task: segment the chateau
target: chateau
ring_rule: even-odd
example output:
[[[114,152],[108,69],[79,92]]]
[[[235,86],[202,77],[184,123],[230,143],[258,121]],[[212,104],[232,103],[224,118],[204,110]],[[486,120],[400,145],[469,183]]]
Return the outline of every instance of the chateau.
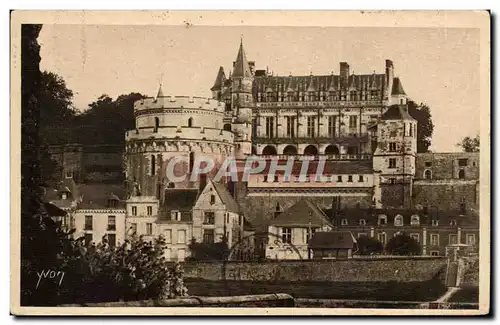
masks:
[[[65,207],[67,211],[85,221],[113,216],[112,220],[123,220],[121,239],[130,231],[152,237],[164,234],[170,244],[169,258],[182,260],[188,255],[187,244],[192,238],[199,242],[217,242],[224,236],[232,246],[247,234],[272,230],[285,242],[292,243],[292,233],[300,230],[301,243],[306,250],[312,227],[304,220],[302,205],[317,215],[317,220],[327,219],[329,211],[351,211],[342,219],[339,212],[329,221],[330,225],[317,225],[317,229],[346,228],[355,235],[369,235],[387,243],[387,233],[382,229],[390,223],[410,224],[424,247],[423,254],[430,254],[429,242],[442,247],[425,227],[440,226],[433,220],[446,215],[446,227],[459,237],[445,242],[475,245],[478,227],[479,185],[479,155],[475,153],[417,153],[417,122],[408,112],[407,97],[392,60],[386,60],[383,73],[353,74],[347,62],[340,62],[339,74],[299,76],[277,76],[255,68],[255,62],[248,60],[242,42],[229,75],[220,66],[211,90],[212,98],[165,95],[161,85],[155,97],[142,99],[134,103],[135,129],[126,132],[125,163],[124,172],[127,186],[119,197],[115,191],[104,195],[113,199],[94,212],[78,212],[85,197],[72,197],[73,209]],[[281,169],[270,177],[268,164],[262,172],[250,176],[248,180],[235,182],[225,179],[219,184],[211,180],[229,156],[235,158],[239,173],[243,172],[246,158],[256,156],[269,161],[278,159],[281,168],[294,158],[291,177],[286,177]],[[201,156],[210,157],[215,163],[211,170],[192,179],[190,175]],[[188,175],[185,179],[168,177],[169,161],[176,160],[173,175]],[[76,192],[66,186],[53,193],[65,193],[66,201]],[[471,237],[460,236],[462,224],[471,225]],[[322,175],[315,174],[321,160],[325,161]],[[95,241],[107,233],[105,229],[88,240]],[[283,259],[281,254],[268,253],[270,247],[262,247],[268,255]],[[433,254],[445,254],[444,249],[435,248]],[[63,175],[71,180],[73,173],[66,170]],[[122,209],[109,213],[115,205]],[[360,226],[362,230],[351,229],[353,225]],[[306,181],[297,181],[302,174]],[[327,182],[318,180],[321,175]]]

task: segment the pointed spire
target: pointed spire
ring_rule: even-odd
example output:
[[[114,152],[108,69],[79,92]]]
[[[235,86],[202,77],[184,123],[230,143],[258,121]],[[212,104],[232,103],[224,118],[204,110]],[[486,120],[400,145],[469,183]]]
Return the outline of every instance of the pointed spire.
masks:
[[[236,77],[251,77],[251,71],[246,56],[243,46],[243,43],[241,38],[241,41],[237,57],[234,66],[233,76]]]
[[[312,73],[311,73],[310,77],[310,81],[308,87],[306,91],[309,92],[313,92],[317,90],[316,87]]]
[[[331,81],[328,88],[328,91],[334,91],[336,90],[334,82],[335,82],[334,73],[332,70],[331,75]]]
[[[164,97],[163,91],[162,89],[162,85],[160,82],[158,92],[156,98],[159,98]]]
[[[226,80],[226,78],[223,67],[221,66],[219,69],[216,79],[212,88],[211,87],[211,91],[220,90],[222,89],[224,84]]]
[[[393,80],[391,95],[406,95],[406,94],[402,86],[402,84],[399,78],[397,77],[396,76]]]

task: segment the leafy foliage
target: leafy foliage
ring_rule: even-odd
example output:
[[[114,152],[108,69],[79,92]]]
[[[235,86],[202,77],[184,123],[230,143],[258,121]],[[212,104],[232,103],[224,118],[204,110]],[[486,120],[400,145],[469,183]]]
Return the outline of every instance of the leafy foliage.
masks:
[[[187,260],[201,261],[214,260],[222,261],[220,260],[226,260],[230,252],[226,237],[224,237],[220,242],[214,243],[199,243],[193,238],[191,242],[188,246],[192,255]]]
[[[370,255],[382,253],[384,248],[383,244],[375,238],[367,236],[361,236],[357,239],[358,251],[359,255]]]
[[[390,239],[386,246],[386,250],[389,254],[396,255],[406,255],[404,256],[419,255],[421,252],[421,247],[419,243],[414,239],[406,234],[402,233],[404,234],[399,234],[394,237]]]
[[[464,152],[479,152],[480,146],[480,140],[479,135],[476,135],[476,137],[472,138],[468,136],[464,138],[463,138],[461,142],[456,145],[460,147],[461,147]]]
[[[430,107],[422,103],[418,105],[412,101],[408,101],[408,112],[413,118],[417,120],[417,153],[423,153],[428,152],[431,145],[431,141],[433,133],[434,127],[432,120],[432,116],[430,112]]]

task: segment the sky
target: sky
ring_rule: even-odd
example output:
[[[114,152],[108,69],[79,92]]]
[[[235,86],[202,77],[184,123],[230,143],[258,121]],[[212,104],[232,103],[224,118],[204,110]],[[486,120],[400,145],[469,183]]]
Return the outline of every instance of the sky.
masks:
[[[215,79],[219,67],[223,66],[227,75],[236,57],[241,37],[243,42],[248,60],[256,62],[256,69],[268,69],[276,75],[299,75],[339,73],[339,62],[346,61],[354,74],[385,73],[385,58],[394,61],[395,75],[399,77],[408,96],[417,103],[424,102],[430,107],[435,127],[432,142],[431,150],[435,152],[449,152],[461,150],[456,145],[464,136],[474,136],[479,133],[480,88],[479,53],[479,29],[450,28],[294,27],[171,26],[67,25],[44,25],[39,37],[41,48],[41,69],[53,72],[61,76],[74,94],[73,104],[76,108],[83,111],[103,93],[115,98],[121,94],[136,92],[151,96],[156,95],[160,81],[165,95],[203,96],[211,97],[210,89]]]

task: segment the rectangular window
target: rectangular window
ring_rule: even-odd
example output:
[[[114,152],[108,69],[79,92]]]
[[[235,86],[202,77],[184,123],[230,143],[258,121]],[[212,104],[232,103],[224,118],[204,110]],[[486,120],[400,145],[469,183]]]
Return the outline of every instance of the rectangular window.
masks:
[[[417,241],[417,242],[421,241],[419,240],[420,238],[420,234],[418,233],[414,233],[410,234],[410,237]]]
[[[315,135],[315,118],[314,116],[311,116],[307,117],[307,136],[310,137],[314,137]]]
[[[466,167],[468,164],[468,159],[458,159],[458,165],[461,167]]]
[[[316,228],[310,228],[312,229],[307,228],[307,232],[306,243],[309,243],[310,240],[316,231]]]
[[[335,137],[336,135],[336,116],[329,116],[328,119],[328,135],[331,137]]]
[[[131,210],[132,208],[132,216],[137,216],[137,206],[132,206]]]
[[[85,216],[85,221],[84,230],[93,230],[93,216],[89,215],[90,216]]]
[[[269,138],[273,138],[274,136],[274,117],[266,117],[266,136]]]
[[[108,242],[110,247],[116,247],[116,234],[108,234],[107,236]]]
[[[93,235],[88,233],[86,233],[84,239],[86,247],[87,246],[92,244],[93,239]]]
[[[343,176],[339,175],[337,177],[337,182],[341,182],[340,183],[344,180],[342,180],[342,177]]]
[[[288,116],[286,117],[287,123],[287,136],[292,138],[295,137],[295,123],[296,117],[294,116]]]
[[[396,168],[396,158],[389,158],[389,168],[393,168],[392,169]]]
[[[439,256],[439,251],[432,251],[430,252],[431,256]]]
[[[449,244],[457,244],[458,242],[458,238],[457,234],[450,234],[449,237]]]
[[[186,243],[186,230],[178,230],[177,235],[177,243],[182,244]]]
[[[466,243],[469,245],[474,245],[476,244],[475,235],[476,234],[467,234],[466,239]]]
[[[211,244],[214,243],[214,237],[215,239],[214,233],[214,229],[204,229],[203,234],[203,243],[207,244]]]
[[[167,229],[164,234],[165,238],[165,242],[168,244],[172,243],[172,231],[171,229]]]
[[[178,262],[179,261],[184,261],[186,253],[185,249],[179,249],[177,253]]]
[[[350,115],[352,116],[349,116],[349,128],[352,129],[356,129],[357,127],[357,119],[358,117],[354,115]]]
[[[426,168],[427,167],[431,167],[432,166],[432,162],[428,161],[426,162],[425,163]]]
[[[292,229],[290,228],[283,228],[282,231],[282,242],[285,243],[292,243]]]
[[[130,228],[132,233],[137,233],[137,223],[131,223],[131,224]]]
[[[430,245],[435,246],[439,246],[439,234],[431,234],[430,237]]]
[[[181,221],[181,212],[177,210],[172,210],[171,213],[171,220],[177,221]]]
[[[258,122],[256,118],[255,117],[252,121],[252,134],[254,137],[257,136]]]
[[[114,216],[108,216],[108,230],[113,231],[117,230],[116,229],[116,217]]]
[[[389,151],[392,152],[396,152],[397,150],[397,144],[394,142],[390,142],[389,145]]]
[[[204,224],[213,225],[215,224],[215,213],[213,212],[204,212]]]
[[[215,195],[212,194],[210,197],[210,203],[211,205],[215,204],[216,198],[215,199]]]
[[[152,209],[153,211],[152,206],[147,206],[147,214],[148,216],[152,216],[153,212],[152,213]]]
[[[146,235],[152,235],[153,233],[153,224],[151,223],[146,223]]]
[[[359,175],[358,180],[358,182],[364,182],[364,178],[363,175]]]
[[[348,175],[348,182],[353,182],[353,176],[352,175]]]
[[[384,233],[379,233],[378,235],[378,239],[384,246],[386,243],[386,234]]]

